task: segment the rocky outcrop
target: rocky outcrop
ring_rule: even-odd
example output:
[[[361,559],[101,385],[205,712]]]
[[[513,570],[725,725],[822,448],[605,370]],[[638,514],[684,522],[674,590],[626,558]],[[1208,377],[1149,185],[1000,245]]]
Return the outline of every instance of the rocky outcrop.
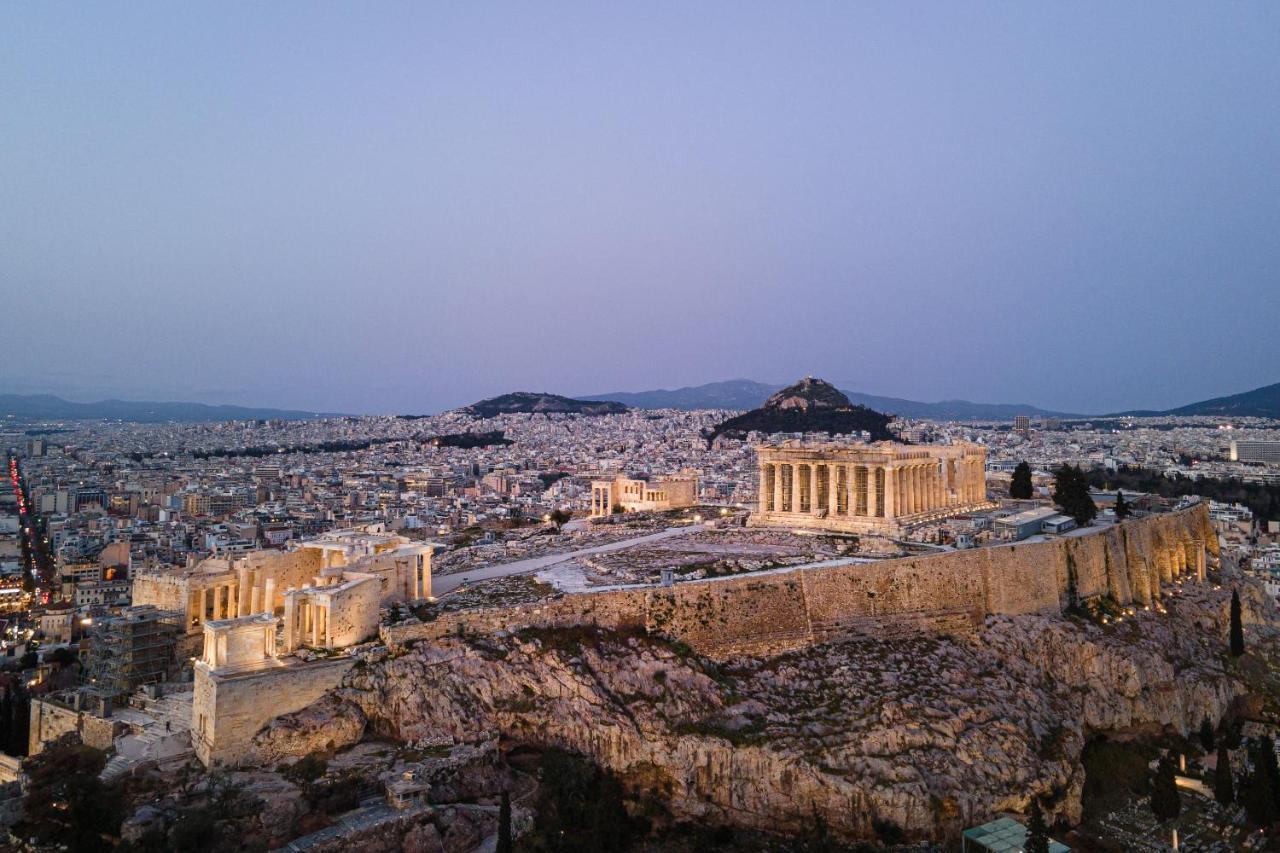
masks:
[[[895,436],[888,430],[891,417],[861,405],[854,405],[845,394],[822,379],[806,378],[771,395],[761,407],[731,418],[704,432],[709,447],[720,435],[741,438],[753,431],[765,433],[796,433],[823,432],[833,435],[867,432],[871,441],[894,440]]]
[[[1246,689],[1223,662],[1228,591],[1186,582],[1150,608],[1118,613],[1105,624],[1040,614],[990,617],[972,637],[919,636],[880,640],[856,636],[770,658],[739,658],[716,663],[654,637],[592,629],[531,629],[482,637],[445,637],[351,670],[338,694],[362,708],[374,732],[408,741],[436,737],[471,743],[499,734],[509,741],[567,748],[591,756],[640,791],[655,792],[677,817],[771,831],[800,830],[816,810],[845,838],[871,837],[877,824],[893,823],[919,838],[954,838],[959,829],[1003,810],[1021,810],[1033,793],[1045,797],[1052,811],[1074,822],[1080,815],[1083,743],[1095,732],[1148,727],[1192,731],[1205,715],[1216,720]],[[1258,591],[1245,587],[1246,619],[1258,642],[1268,642],[1276,616]]]
[[[277,717],[255,735],[252,745],[252,753],[256,761],[269,765],[348,747],[358,742],[365,732],[366,718],[360,706],[333,694],[327,694],[319,701],[296,712]]]

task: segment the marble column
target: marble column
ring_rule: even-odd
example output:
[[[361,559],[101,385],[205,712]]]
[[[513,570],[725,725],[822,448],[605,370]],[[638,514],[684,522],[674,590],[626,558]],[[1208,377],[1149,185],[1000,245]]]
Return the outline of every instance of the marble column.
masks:
[[[297,617],[296,606],[296,596],[291,588],[285,593],[284,610],[284,634],[283,639],[284,647],[283,652],[287,654],[293,651]]]
[[[275,600],[275,590],[276,582],[274,578],[269,577],[265,579],[265,588],[262,605],[264,613],[274,614]]]
[[[818,465],[812,462],[809,466],[809,512],[816,515],[819,509],[818,502]]]
[[[774,463],[774,501],[773,512],[780,512],[783,507],[782,501],[783,499],[783,465],[779,463]]]
[[[896,516],[896,485],[897,473],[896,469],[889,467],[878,469],[873,467],[868,469],[869,483],[869,495],[870,501],[876,503],[874,508],[869,504],[869,509],[873,509],[872,516],[882,516],[889,520]],[[883,470],[884,486],[883,506],[880,505],[875,482],[877,470]]]
[[[837,465],[828,463],[825,467],[826,473],[828,512],[828,517],[833,517],[837,516],[839,507],[839,499],[838,485],[839,477]]]
[[[319,644],[320,626],[320,621],[322,617],[322,609],[314,602],[310,605],[312,616],[312,646],[317,648]]]
[[[249,601],[249,568],[243,564],[239,569],[237,601],[237,616],[251,615],[247,612]]]

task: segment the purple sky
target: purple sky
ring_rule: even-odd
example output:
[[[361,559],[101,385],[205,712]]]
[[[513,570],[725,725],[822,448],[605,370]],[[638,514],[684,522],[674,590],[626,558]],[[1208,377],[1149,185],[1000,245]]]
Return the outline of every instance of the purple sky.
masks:
[[[517,388],[574,394],[683,385],[742,376],[779,383],[812,373],[854,390],[912,398],[1023,402],[1076,412],[1168,406],[1280,381],[1280,3],[770,3],[520,3],[99,3],[8,3],[0,13],[0,311],[5,321],[0,391],[193,400],[349,411],[431,411]]]

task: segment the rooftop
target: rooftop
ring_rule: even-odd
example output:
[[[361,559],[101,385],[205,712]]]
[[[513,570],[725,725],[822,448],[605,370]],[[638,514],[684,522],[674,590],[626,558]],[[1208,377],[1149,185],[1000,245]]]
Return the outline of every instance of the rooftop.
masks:
[[[994,821],[963,831],[964,849],[968,851],[974,849],[970,846],[970,842],[979,849],[999,853],[1022,853],[1028,831],[1021,823],[1010,818],[1003,817]],[[1050,839],[1049,848],[1050,853],[1070,853],[1070,848],[1062,843]]]

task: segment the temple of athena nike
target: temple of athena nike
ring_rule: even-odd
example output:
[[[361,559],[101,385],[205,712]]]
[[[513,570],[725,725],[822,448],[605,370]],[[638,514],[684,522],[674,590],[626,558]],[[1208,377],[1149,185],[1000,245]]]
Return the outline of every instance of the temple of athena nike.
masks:
[[[879,442],[872,444],[807,443],[791,440],[758,447],[758,512],[752,516],[752,524],[860,534],[899,535],[903,528],[988,506],[984,470],[986,451],[982,446],[961,443],[931,446]]]

